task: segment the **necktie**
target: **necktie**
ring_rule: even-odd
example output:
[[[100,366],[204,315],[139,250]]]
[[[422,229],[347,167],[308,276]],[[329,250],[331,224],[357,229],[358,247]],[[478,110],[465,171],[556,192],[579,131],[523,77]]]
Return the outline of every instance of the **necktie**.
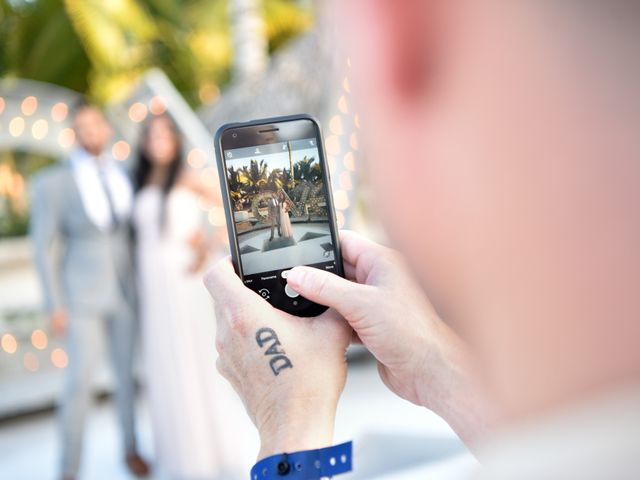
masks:
[[[99,168],[98,171],[101,185],[106,197],[110,213],[111,221],[110,229],[113,230],[117,227],[118,223],[118,218],[116,213],[115,206],[111,192],[109,187],[105,168]]]

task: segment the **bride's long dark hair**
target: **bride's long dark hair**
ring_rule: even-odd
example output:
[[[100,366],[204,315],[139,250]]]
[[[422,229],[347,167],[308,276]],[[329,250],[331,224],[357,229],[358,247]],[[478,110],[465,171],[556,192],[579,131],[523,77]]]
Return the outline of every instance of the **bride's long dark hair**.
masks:
[[[174,157],[168,165],[166,178],[161,186],[162,198],[159,220],[161,230],[164,230],[167,220],[167,213],[166,202],[168,194],[170,193],[181,173],[183,168],[182,147],[182,141],[181,136],[174,121],[170,116],[165,114],[152,117],[143,128],[139,144],[138,161],[134,171],[134,176],[135,192],[138,193],[148,182],[153,166],[146,149],[149,138],[150,127],[153,122],[163,120],[168,122],[173,133],[176,147],[176,151]]]

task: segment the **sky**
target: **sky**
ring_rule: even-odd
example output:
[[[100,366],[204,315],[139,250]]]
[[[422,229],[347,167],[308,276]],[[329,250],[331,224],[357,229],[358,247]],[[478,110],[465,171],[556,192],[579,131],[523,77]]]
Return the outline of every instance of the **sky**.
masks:
[[[227,168],[232,166],[237,170],[245,166],[249,166],[251,160],[258,160],[256,161],[265,160],[270,171],[277,168],[284,169],[284,168],[289,169],[290,165],[288,151],[269,154],[255,155],[248,157],[240,158],[226,159]],[[293,150],[292,153],[293,162],[295,163],[301,160],[306,156],[308,158],[318,158],[318,152],[316,148],[308,148],[310,149]]]

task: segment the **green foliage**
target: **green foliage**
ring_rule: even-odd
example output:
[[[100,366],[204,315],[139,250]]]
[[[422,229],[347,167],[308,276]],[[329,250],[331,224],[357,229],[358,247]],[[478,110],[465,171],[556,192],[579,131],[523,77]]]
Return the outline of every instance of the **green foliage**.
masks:
[[[294,166],[294,178],[295,180],[312,182],[313,183],[322,179],[322,174],[319,163],[315,163],[315,158],[308,158],[305,156],[302,160],[298,161]]]
[[[125,95],[141,73],[152,66],[162,68],[189,102],[195,105],[215,99],[220,87],[229,81],[232,56],[227,0],[33,0],[0,0],[0,75],[34,79],[59,85],[89,94],[99,101]],[[267,36],[270,50],[275,50],[289,39],[310,26],[311,14],[292,0],[263,0]]]

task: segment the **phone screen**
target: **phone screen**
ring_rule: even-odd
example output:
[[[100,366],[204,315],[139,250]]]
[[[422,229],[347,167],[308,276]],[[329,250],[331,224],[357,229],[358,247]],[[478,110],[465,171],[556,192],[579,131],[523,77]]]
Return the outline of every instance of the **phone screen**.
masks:
[[[238,261],[244,283],[276,306],[295,313],[312,304],[301,297],[286,284],[287,273],[293,266],[306,265],[342,274],[337,262],[336,239],[326,163],[322,157],[321,138],[309,119],[290,123],[304,123],[296,128],[291,125],[277,124],[262,134],[258,127],[252,127],[251,132],[234,131],[236,138],[231,134],[228,142],[222,141],[222,151],[235,234]]]

